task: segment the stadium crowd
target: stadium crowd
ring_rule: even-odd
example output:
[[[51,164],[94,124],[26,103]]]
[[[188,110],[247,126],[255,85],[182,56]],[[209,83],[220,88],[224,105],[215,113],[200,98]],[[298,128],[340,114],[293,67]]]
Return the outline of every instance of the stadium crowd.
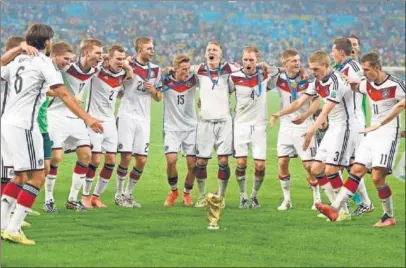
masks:
[[[11,2],[2,3],[3,13],[1,27],[1,37],[3,41],[9,36],[22,34],[30,23],[41,21],[52,25],[58,29],[56,39],[69,41],[76,49],[82,39],[91,37],[100,40],[106,44],[113,44],[118,39],[133,54],[133,41],[140,36],[149,36],[156,41],[156,50],[160,51],[155,60],[160,66],[167,66],[171,61],[171,56],[187,51],[189,56],[196,62],[201,62],[204,58],[203,52],[206,45],[206,40],[218,40],[226,46],[225,59],[231,61],[240,60],[239,52],[241,46],[248,45],[256,46],[265,53],[265,60],[270,61],[277,59],[286,48],[294,48],[308,55],[318,49],[330,49],[332,40],[338,36],[345,36],[351,33],[358,35],[362,41],[361,53],[375,49],[381,55],[384,66],[405,66],[405,60],[402,53],[405,46],[405,34],[404,27],[393,27],[397,24],[404,23],[404,4],[400,1],[375,1],[362,4],[352,1],[339,2],[311,1],[255,1],[191,2],[185,3],[180,1],[138,2],[104,2],[102,8],[90,1],[76,2]],[[20,9],[20,13],[13,12]],[[294,14],[304,14],[299,16]]]

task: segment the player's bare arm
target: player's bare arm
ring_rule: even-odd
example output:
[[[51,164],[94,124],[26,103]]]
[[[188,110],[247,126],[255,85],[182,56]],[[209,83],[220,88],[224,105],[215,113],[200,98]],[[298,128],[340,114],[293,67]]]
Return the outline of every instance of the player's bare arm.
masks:
[[[325,120],[327,119],[328,115],[336,105],[336,103],[331,101],[327,101],[324,105],[322,111],[318,117],[315,123],[308,129],[304,135],[305,139],[303,146],[303,150],[305,150],[309,147],[311,140],[313,136],[316,132],[322,125]]]
[[[144,84],[144,88],[150,93],[152,97],[155,101],[160,102],[162,99],[162,95],[160,91],[156,88],[155,87],[151,82],[145,82]]]
[[[126,74],[124,78],[125,81],[129,80],[133,78],[133,70],[131,66],[130,65],[128,60],[125,60],[123,66],[124,71],[125,69]]]
[[[36,56],[40,55],[39,54],[38,50],[36,48],[26,44],[26,42],[22,42],[19,46],[16,47],[11,49],[5,53],[4,54],[1,58],[1,66],[4,66],[14,60],[14,58],[23,53],[23,52],[29,55]]]
[[[84,111],[79,105],[76,99],[73,95],[69,93],[64,85],[57,85],[51,88],[54,92],[57,97],[60,98],[62,102],[66,105],[66,107],[79,117],[94,131],[98,133],[102,133],[103,129],[102,122],[94,118]]]
[[[360,133],[366,133],[374,131],[378,129],[382,126],[388,123],[398,116],[401,112],[405,110],[406,106],[405,99],[399,101],[392,109],[388,115],[380,122],[378,124],[372,125],[369,127],[361,131]]]
[[[311,116],[319,109],[320,105],[320,100],[318,97],[314,97],[312,101],[312,103],[308,110],[306,112],[299,115],[298,116],[298,117],[291,121],[295,124],[298,125],[302,124],[305,120]]]
[[[288,106],[287,106],[275,114],[272,115],[270,121],[270,127],[272,128],[277,120],[282,116],[292,113],[298,110],[299,109],[306,103],[310,100],[311,96],[305,94],[293,102]]]

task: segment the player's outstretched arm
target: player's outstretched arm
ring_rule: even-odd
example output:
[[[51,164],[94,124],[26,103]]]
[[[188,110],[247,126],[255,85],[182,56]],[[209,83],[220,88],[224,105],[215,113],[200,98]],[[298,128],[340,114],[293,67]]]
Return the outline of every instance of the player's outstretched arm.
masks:
[[[311,139],[317,130],[322,126],[323,122],[325,122],[328,116],[328,115],[331,111],[336,105],[336,103],[331,101],[327,101],[324,105],[322,110],[315,123],[308,129],[304,135],[305,139],[303,146],[303,150],[307,150],[310,144],[311,140]]]
[[[1,58],[1,66],[4,66],[13,61],[15,57],[16,57],[22,53],[25,52],[26,54],[35,56],[39,55],[39,54],[38,50],[34,47],[27,45],[26,42],[22,42],[19,46],[16,47],[9,50],[10,51],[5,52]]]
[[[380,122],[378,124],[372,125],[369,127],[361,131],[360,133],[366,133],[371,132],[376,130],[382,126],[388,123],[398,116],[406,107],[405,99],[399,101],[392,109],[388,115]]]
[[[309,108],[305,113],[298,115],[298,117],[291,121],[295,124],[297,125],[302,124],[307,118],[311,116],[319,109],[320,105],[320,100],[318,97],[314,97],[311,105]]]
[[[277,120],[282,116],[292,113],[298,110],[299,109],[306,103],[310,100],[311,96],[307,95],[308,94],[303,94],[301,97],[275,114],[272,115],[270,121],[270,127],[272,128]]]
[[[59,97],[64,104],[65,104],[67,108],[84,121],[91,129],[97,133],[102,133],[103,129],[102,122],[94,118],[84,111],[79,105],[75,97],[70,93],[69,93],[64,85],[58,85],[51,87],[57,97]]]

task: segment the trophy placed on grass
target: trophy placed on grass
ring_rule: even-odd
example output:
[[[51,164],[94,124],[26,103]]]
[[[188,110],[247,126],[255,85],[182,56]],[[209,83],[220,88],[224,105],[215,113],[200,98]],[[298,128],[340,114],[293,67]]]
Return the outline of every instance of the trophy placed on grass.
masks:
[[[216,194],[210,193],[209,193],[206,198],[207,198],[207,214],[209,222],[208,229],[209,230],[217,230],[220,228],[218,224],[218,223],[220,216],[220,212],[223,199],[224,198]]]

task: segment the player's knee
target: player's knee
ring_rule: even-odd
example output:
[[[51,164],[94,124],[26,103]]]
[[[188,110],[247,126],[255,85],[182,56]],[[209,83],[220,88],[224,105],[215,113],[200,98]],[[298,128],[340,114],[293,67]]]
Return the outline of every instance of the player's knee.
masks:
[[[235,173],[237,180],[243,179],[245,177],[246,173],[246,168],[247,168],[246,166],[242,167],[239,166],[239,164],[236,168]]]
[[[78,160],[82,163],[84,164],[88,164],[90,162],[91,156],[91,152],[89,147],[81,147],[83,148],[78,148],[77,151]]]
[[[18,184],[22,184],[21,185],[27,182],[28,181],[28,177],[26,173],[24,172],[19,172],[15,171],[14,175],[13,180],[14,181]]]
[[[62,158],[62,153],[56,152],[58,151],[53,151],[51,160],[51,164],[55,166],[59,166],[60,162],[61,164]]]
[[[388,172],[389,171],[385,168],[373,168],[372,171],[372,179],[374,183],[375,186],[382,186],[385,182],[385,178]]]
[[[367,170],[364,166],[356,163],[350,166],[351,168],[349,172],[350,173],[358,177],[363,177],[365,174]]]
[[[196,165],[196,178],[199,179],[206,179],[207,177],[207,165],[205,164],[199,164],[199,162],[197,162]]]
[[[145,167],[145,166],[147,162],[147,157],[145,156],[137,156],[136,159],[136,165],[140,167]]]
[[[167,155],[167,166],[173,168],[175,166],[176,168],[177,159],[176,155],[169,154],[171,155]]]
[[[187,166],[188,172],[191,173],[195,173],[196,171],[196,163],[188,163]]]
[[[265,175],[265,167],[263,164],[260,169],[256,167],[258,166],[255,167],[255,177],[259,179],[263,179]]]
[[[224,180],[228,180],[230,177],[230,169],[228,164],[227,163],[225,164],[219,163],[218,176],[219,179]]]
[[[94,166],[99,166],[101,161],[100,162],[100,158],[96,159],[92,159],[91,163],[90,164]]]
[[[220,156],[219,158],[218,156],[218,161],[219,165],[223,165],[225,166],[227,165],[228,167],[228,156]]]

